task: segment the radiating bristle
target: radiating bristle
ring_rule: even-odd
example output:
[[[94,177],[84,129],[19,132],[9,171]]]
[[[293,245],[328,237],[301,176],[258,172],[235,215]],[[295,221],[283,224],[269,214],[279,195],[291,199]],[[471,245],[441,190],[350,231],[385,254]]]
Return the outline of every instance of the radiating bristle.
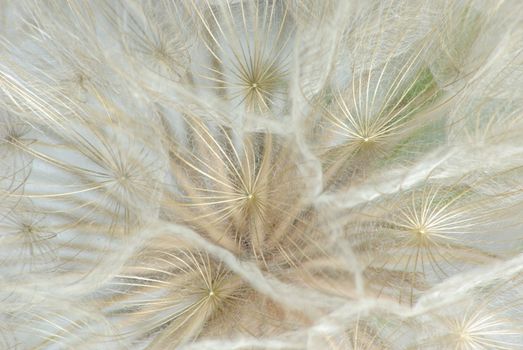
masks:
[[[523,2],[511,0],[0,0],[0,349],[142,349],[417,350],[421,349],[510,350],[523,347],[523,217]]]

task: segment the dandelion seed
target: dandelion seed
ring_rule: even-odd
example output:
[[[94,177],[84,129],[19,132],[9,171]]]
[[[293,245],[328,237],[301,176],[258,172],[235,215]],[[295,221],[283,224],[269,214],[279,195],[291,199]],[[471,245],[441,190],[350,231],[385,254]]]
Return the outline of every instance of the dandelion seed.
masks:
[[[434,349],[443,346],[456,349],[516,349],[521,338],[521,319],[516,313],[521,303],[520,296],[507,293],[509,285],[505,282],[496,286],[482,290],[476,290],[477,295],[473,295],[469,300],[462,300],[455,304],[437,311],[432,316],[435,322],[431,328],[432,335],[428,335],[419,345],[430,349]]]
[[[203,64],[197,74],[202,80],[201,87],[205,87],[232,103],[233,108],[241,108],[250,112],[263,113],[281,111],[285,104],[287,74],[289,67],[289,57],[293,30],[287,6],[284,2],[263,1],[245,2],[241,1],[236,4],[228,2],[214,6],[205,0],[200,6],[193,2],[193,9],[196,13],[204,32],[204,45],[207,51],[207,62]]]
[[[488,239],[488,231],[484,233],[485,225],[495,217],[497,211],[487,209],[486,201],[493,201],[497,198],[482,197],[470,187],[463,187],[458,184],[453,187],[443,187],[437,184],[429,184],[405,197],[403,207],[399,203],[392,205],[399,210],[387,220],[375,228],[377,236],[369,239],[367,243],[375,242],[380,252],[369,263],[370,271],[374,270],[375,275],[371,274],[373,278],[383,273],[391,278],[389,286],[382,286],[382,291],[392,289],[399,290],[400,301],[405,298],[404,291],[406,287],[408,298],[412,304],[417,290],[427,288],[434,281],[441,280],[465,267],[488,263],[497,259],[496,254],[486,249],[481,249],[481,243]],[[393,281],[392,276],[396,276]]]
[[[156,331],[159,335],[151,346],[158,349],[167,346],[180,345],[203,336],[231,333],[233,329],[257,333],[258,322],[270,321],[272,311],[253,308],[251,314],[254,318],[245,322],[240,320],[243,316],[239,312],[244,308],[251,309],[256,302],[263,306],[264,299],[224,265],[203,252],[186,247],[164,251],[151,250],[143,252],[112,284],[120,293],[119,301],[114,305],[110,302],[109,307],[115,315],[128,315],[128,323],[129,334],[144,335]],[[170,243],[168,240],[158,244]],[[182,241],[176,245],[183,245]],[[280,327],[285,326],[281,322]]]

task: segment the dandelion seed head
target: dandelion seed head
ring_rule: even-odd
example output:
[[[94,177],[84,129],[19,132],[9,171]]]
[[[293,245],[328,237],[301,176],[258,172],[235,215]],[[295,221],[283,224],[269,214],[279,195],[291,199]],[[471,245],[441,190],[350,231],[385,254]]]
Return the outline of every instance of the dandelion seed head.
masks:
[[[522,343],[521,261],[522,203],[521,93],[517,88],[523,80],[520,20],[523,4],[516,1],[461,1],[255,0],[66,1],[0,0],[0,299],[0,343],[8,348],[63,349],[359,349],[363,350],[394,349],[518,349]]]

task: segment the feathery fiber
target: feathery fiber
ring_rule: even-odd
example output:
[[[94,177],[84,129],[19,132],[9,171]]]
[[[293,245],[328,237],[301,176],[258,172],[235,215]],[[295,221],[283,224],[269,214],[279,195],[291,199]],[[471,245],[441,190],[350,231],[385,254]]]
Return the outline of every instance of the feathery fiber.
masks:
[[[49,0],[0,0],[0,349],[198,349],[297,349],[365,350],[400,349],[507,350],[523,348],[523,16],[523,3],[517,0]]]

